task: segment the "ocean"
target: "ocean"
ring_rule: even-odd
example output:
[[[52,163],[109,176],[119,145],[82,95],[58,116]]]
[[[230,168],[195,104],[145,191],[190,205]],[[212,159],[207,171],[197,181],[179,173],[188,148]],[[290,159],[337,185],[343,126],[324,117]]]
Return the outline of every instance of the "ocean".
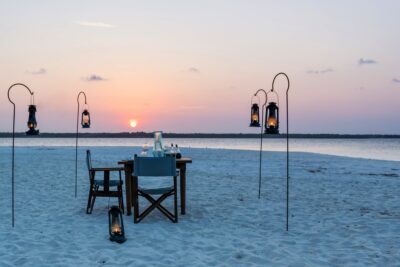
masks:
[[[318,153],[323,154],[359,158],[385,160],[400,161],[400,139],[373,138],[369,139],[311,139],[293,138],[289,140],[290,147],[290,151]],[[222,149],[245,150],[260,150],[260,139],[252,138],[163,138],[164,145],[177,144],[183,148],[203,148]],[[153,138],[79,138],[79,146],[116,147],[120,146],[125,147],[131,146],[134,147],[140,147],[145,145],[152,146]],[[29,146],[58,147],[71,147],[75,146],[75,138],[15,138],[15,145],[21,147]],[[263,138],[263,151],[286,151],[286,139],[273,139]],[[11,146],[12,142],[10,138],[0,138],[0,147]]]

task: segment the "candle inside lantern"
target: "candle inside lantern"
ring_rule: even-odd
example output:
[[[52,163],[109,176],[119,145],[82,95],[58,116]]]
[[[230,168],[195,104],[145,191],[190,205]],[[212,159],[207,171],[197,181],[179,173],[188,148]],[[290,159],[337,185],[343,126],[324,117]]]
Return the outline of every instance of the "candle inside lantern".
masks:
[[[114,225],[112,228],[112,232],[115,234],[121,234],[121,227],[118,225]]]
[[[258,116],[258,114],[253,114],[252,117],[252,121],[254,122],[258,122],[259,121]]]
[[[91,121],[90,120],[90,114],[88,110],[86,109],[85,108],[82,114],[82,121],[81,123],[83,128],[90,128]]]
[[[276,118],[272,117],[271,116],[268,120],[268,127],[275,128],[277,124],[276,122]]]
[[[115,234],[121,234],[122,232],[120,224],[119,219],[118,217],[113,217],[112,222],[112,233]]]

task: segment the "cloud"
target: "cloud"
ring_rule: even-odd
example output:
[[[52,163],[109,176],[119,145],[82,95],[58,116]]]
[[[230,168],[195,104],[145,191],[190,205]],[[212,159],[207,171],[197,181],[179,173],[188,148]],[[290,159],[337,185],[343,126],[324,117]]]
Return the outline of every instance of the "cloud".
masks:
[[[94,81],[104,81],[108,79],[105,79],[105,78],[98,75],[93,74],[85,78],[84,79],[84,80],[89,82]]]
[[[115,26],[113,25],[101,22],[96,22],[82,21],[79,21],[75,22],[75,23],[82,26],[91,27],[95,27],[110,28],[114,28]]]
[[[27,71],[27,73],[34,75],[39,75],[46,74],[47,72],[47,70],[43,68],[38,69],[40,70],[32,71]]]
[[[190,67],[188,70],[188,72],[195,73],[199,73],[200,72],[199,69],[198,69],[194,67]]]
[[[370,64],[376,64],[379,63],[375,60],[370,59],[366,59],[360,58],[358,62],[359,65]]]
[[[335,71],[331,68],[325,68],[327,69],[315,70],[308,70],[307,73],[310,74],[323,74]]]
[[[391,80],[395,83],[400,83],[400,79],[394,78]]]

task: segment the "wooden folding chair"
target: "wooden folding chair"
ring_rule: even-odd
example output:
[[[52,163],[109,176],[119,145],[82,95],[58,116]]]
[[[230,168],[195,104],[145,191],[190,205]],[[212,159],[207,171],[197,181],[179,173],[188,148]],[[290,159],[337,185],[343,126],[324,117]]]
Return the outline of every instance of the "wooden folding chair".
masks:
[[[178,223],[177,200],[177,179],[178,173],[176,169],[176,160],[174,156],[158,157],[138,157],[136,154],[134,158],[133,193],[134,217],[134,223],[138,223],[152,211],[157,209],[174,223]],[[139,177],[173,177],[173,185],[168,187],[150,188],[143,188],[138,186],[138,181]],[[163,206],[162,202],[170,196],[174,196],[174,213],[172,213]],[[139,208],[139,196],[140,196],[148,200],[151,204],[144,211],[140,213]],[[152,197],[159,194],[158,198]]]
[[[88,200],[86,213],[91,215],[96,198],[97,197],[118,197],[119,206],[124,214],[123,194],[122,187],[123,184],[121,176],[121,172],[125,169],[120,167],[94,168],[92,167],[91,156],[90,150],[87,150],[86,161],[89,173],[90,184]],[[119,171],[119,180],[110,180],[110,172]],[[96,179],[95,176],[96,172],[103,172],[104,174],[103,179]]]

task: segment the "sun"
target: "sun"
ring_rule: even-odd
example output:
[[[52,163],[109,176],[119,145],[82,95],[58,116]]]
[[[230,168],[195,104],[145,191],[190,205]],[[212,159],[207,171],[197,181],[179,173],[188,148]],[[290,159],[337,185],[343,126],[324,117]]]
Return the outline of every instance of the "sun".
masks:
[[[131,119],[129,124],[130,124],[131,127],[134,128],[137,126],[137,120],[133,119]]]

